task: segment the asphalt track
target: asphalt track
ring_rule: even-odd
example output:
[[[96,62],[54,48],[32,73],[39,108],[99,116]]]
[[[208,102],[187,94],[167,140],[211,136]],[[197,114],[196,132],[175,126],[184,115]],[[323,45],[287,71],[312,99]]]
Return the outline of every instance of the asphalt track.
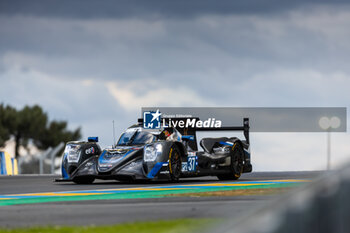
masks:
[[[295,182],[292,180],[310,180],[320,174],[320,172],[256,172],[249,174],[244,174],[238,182],[222,182],[213,177],[186,179],[175,185],[167,182],[125,183],[110,181],[99,181],[91,185],[78,185],[70,183],[53,183],[54,176],[22,176],[0,177],[0,198],[12,197],[13,194],[21,194],[23,198],[33,195],[58,195],[63,195],[87,192],[100,192],[104,190],[117,192],[116,196],[124,195],[123,198],[85,200],[73,201],[60,201],[26,204],[2,205],[0,200],[0,227],[23,227],[37,225],[90,225],[111,224],[127,222],[182,218],[231,218],[240,217],[264,205],[276,196],[272,195],[252,196],[197,197],[193,196],[159,197],[149,196],[145,198],[132,198],[132,193],[119,194],[120,190],[125,191],[136,190],[168,190],[189,188],[227,187],[231,188],[237,185],[274,185],[282,183]],[[127,195],[130,195],[130,200]]]

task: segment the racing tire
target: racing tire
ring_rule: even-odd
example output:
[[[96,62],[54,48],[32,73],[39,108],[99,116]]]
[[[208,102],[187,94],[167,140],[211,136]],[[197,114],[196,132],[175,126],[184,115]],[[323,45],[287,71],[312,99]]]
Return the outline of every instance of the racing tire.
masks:
[[[181,155],[179,150],[177,146],[173,145],[170,149],[169,154],[169,163],[168,167],[170,178],[171,181],[176,182],[179,180],[181,173],[181,164],[182,166],[181,159]]]
[[[232,148],[231,159],[231,163],[230,167],[231,169],[231,173],[229,174],[222,174],[217,176],[219,180],[238,180],[243,172],[244,165],[243,167],[244,152],[242,147],[239,143],[235,143]]]
[[[93,177],[76,177],[78,178],[74,178],[73,181],[74,183],[79,184],[92,184],[94,182],[95,178]]]

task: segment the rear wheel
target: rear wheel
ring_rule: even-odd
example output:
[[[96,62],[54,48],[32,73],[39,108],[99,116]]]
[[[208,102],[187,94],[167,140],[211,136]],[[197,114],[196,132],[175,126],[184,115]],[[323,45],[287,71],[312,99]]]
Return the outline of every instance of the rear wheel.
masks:
[[[225,174],[219,175],[217,176],[219,180],[235,180],[239,179],[243,171],[243,162],[244,152],[241,145],[239,143],[235,143],[232,148],[231,159],[231,166],[230,164],[231,173],[229,174]]]
[[[74,183],[79,184],[92,184],[94,182],[95,178],[93,177],[76,177],[78,178],[74,178],[73,181]]]
[[[168,167],[171,181],[178,181],[180,177],[181,173],[181,155],[179,149],[175,145],[170,148],[169,157],[169,163]]]

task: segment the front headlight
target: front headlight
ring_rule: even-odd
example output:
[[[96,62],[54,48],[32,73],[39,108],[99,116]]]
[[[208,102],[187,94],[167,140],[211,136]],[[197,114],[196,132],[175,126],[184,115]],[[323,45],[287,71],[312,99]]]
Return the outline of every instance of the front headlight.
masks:
[[[80,158],[81,153],[80,149],[80,145],[67,145],[65,149],[64,153],[67,154],[67,159],[68,163],[78,163]]]
[[[162,152],[162,145],[160,144],[156,144],[154,145],[145,146],[144,151],[144,161],[147,162],[155,161],[159,154],[160,156]]]

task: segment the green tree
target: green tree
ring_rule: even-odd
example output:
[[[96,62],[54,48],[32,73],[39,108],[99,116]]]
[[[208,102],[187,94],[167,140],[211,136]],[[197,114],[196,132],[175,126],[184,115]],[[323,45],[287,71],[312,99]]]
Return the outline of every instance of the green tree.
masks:
[[[47,148],[51,146],[57,145],[61,142],[73,141],[78,139],[81,138],[80,128],[76,129],[77,130],[71,131],[67,130],[67,122],[63,121],[53,121],[51,122],[50,122],[44,133],[40,135],[40,140],[36,140],[35,143],[38,148],[43,149]]]
[[[6,109],[3,104],[0,104],[0,146],[4,146],[6,141],[10,139],[10,133],[7,127],[6,126],[6,120],[5,122],[6,114],[7,114]]]
[[[32,107],[26,106],[18,112],[17,117],[17,125],[16,129],[12,132],[15,139],[15,153],[17,157],[18,155],[19,146],[21,145],[25,148],[27,148],[29,140],[32,139],[35,145],[37,142],[45,132],[46,127],[48,120],[47,114],[43,112],[42,108],[36,105]]]
[[[20,146],[27,148],[29,141],[32,141],[34,145],[41,149],[45,149],[49,147],[53,147],[61,142],[65,142],[73,140],[77,140],[81,137],[80,128],[70,132],[67,128],[67,122],[63,121],[55,121],[49,122],[47,114],[43,111],[41,107],[37,105],[31,106],[26,106],[18,112],[14,107],[1,105],[0,106],[0,146],[3,146],[6,141],[12,136],[15,141],[15,153],[17,158],[19,155],[18,151]]]
[[[13,135],[18,124],[18,120],[17,115],[18,113],[16,109],[10,106],[5,106],[2,104],[0,104],[0,146],[4,146],[6,141],[10,139],[11,135]]]

